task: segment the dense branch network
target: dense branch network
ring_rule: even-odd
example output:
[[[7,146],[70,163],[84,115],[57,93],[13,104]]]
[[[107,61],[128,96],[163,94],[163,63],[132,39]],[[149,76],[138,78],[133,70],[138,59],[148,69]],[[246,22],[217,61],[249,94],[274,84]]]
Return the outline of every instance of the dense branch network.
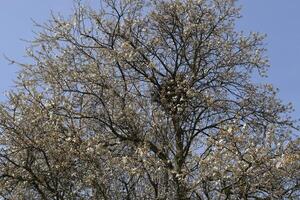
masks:
[[[53,16],[49,22],[38,26],[42,29],[37,35],[27,53],[32,59],[31,64],[22,64],[15,90],[9,92],[8,101],[1,106],[0,125],[1,129],[0,174],[0,195],[4,199],[184,199],[297,199],[299,195],[299,138],[290,134],[295,126],[288,114],[292,109],[290,105],[284,105],[276,97],[276,91],[270,84],[260,85],[252,83],[251,78],[254,71],[264,76],[268,62],[264,55],[263,36],[257,33],[244,34],[235,31],[234,22],[239,16],[239,10],[231,0],[155,0],[151,1],[133,0],[103,0],[99,9],[92,8],[78,4],[73,15],[68,18]]]

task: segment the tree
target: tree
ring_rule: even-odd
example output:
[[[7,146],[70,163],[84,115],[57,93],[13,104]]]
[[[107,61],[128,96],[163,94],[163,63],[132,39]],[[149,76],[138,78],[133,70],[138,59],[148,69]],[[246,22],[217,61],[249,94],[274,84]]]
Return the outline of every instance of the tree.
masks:
[[[103,0],[100,8],[93,8],[79,3],[71,17],[53,16],[48,23],[42,24],[27,53],[32,60],[28,65],[20,63],[21,67],[15,89],[9,92],[8,99],[0,108],[1,142],[0,165],[0,193],[3,199],[208,199],[298,199],[300,194],[299,137],[291,135],[296,123],[289,116],[291,105],[283,105],[276,95],[276,90],[269,84],[256,84],[251,81],[253,73],[265,76],[268,62],[264,54],[263,36],[257,33],[244,34],[236,31],[234,21],[241,16],[233,0]]]

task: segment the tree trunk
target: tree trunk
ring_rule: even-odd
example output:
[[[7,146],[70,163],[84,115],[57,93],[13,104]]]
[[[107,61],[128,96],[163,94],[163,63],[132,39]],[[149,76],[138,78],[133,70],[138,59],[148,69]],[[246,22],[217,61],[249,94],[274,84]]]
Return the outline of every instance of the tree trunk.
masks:
[[[176,199],[180,200],[184,200],[187,199],[187,191],[186,186],[183,179],[182,175],[182,169],[184,162],[184,158],[183,149],[184,151],[183,142],[183,132],[181,128],[179,117],[180,116],[174,116],[173,118],[173,122],[175,133],[176,150],[175,161],[176,166],[175,167],[176,174],[174,175],[174,179],[176,186],[176,191],[177,189],[176,195]]]

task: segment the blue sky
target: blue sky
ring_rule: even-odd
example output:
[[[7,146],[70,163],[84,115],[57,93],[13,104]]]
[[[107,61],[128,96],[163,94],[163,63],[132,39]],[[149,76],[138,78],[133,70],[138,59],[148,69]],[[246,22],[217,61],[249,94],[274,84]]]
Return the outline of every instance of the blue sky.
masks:
[[[299,10],[300,6],[300,0],[241,0],[239,2],[242,6],[242,17],[238,22],[238,28],[247,31],[256,31],[268,34],[265,42],[268,50],[267,54],[269,58],[271,66],[269,70],[269,76],[266,81],[271,83],[280,90],[279,96],[285,103],[292,102],[296,111],[292,114],[294,118],[300,118],[300,52],[300,14]]]
[[[300,119],[300,64],[298,59],[300,58],[300,0],[241,0],[239,2],[243,8],[242,13],[243,17],[237,23],[239,29],[247,31],[256,31],[268,34],[266,42],[268,50],[267,54],[269,57],[271,65],[269,72],[269,77],[266,81],[274,84],[280,91],[279,96],[285,102],[292,102],[296,110],[293,116]],[[17,66],[9,65],[2,55],[22,61],[25,49],[27,44],[19,39],[31,39],[34,35],[32,31],[34,28],[31,18],[38,22],[44,22],[49,18],[51,9],[55,12],[70,13],[72,9],[72,0],[9,0],[0,2],[0,24],[1,28],[0,35],[0,100],[5,100],[4,92],[13,87],[13,81],[16,77]]]
[[[71,13],[73,4],[71,0],[5,0],[0,2],[0,25],[1,29],[0,34],[0,100],[4,100],[5,98],[4,92],[12,88],[13,82],[16,78],[17,66],[12,65],[8,65],[8,61],[4,59],[4,55],[10,58],[12,58],[18,61],[24,61],[24,53],[27,45],[29,44],[21,40],[22,39],[30,40],[34,37],[33,30],[35,30],[33,24],[33,20],[41,23],[46,21],[51,16],[51,9],[55,12],[67,13]]]

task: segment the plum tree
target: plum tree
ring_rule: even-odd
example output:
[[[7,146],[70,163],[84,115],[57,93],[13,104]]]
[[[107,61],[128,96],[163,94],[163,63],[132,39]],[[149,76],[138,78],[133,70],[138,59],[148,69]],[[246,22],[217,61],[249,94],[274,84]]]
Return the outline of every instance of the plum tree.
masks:
[[[78,3],[71,17],[53,16],[46,24],[38,25],[40,29],[26,54],[33,60],[29,63],[22,63],[15,89],[9,92],[7,102],[2,103],[0,111],[1,148],[0,155],[0,193],[3,199],[184,199],[299,199],[299,157],[299,138],[291,135],[297,124],[288,116],[292,105],[284,105],[276,96],[277,91],[269,84],[255,84],[251,79],[253,74],[266,75],[268,61],[265,55],[264,36],[258,33],[245,34],[235,30],[235,20],[241,16],[234,0],[102,0],[99,8]]]

